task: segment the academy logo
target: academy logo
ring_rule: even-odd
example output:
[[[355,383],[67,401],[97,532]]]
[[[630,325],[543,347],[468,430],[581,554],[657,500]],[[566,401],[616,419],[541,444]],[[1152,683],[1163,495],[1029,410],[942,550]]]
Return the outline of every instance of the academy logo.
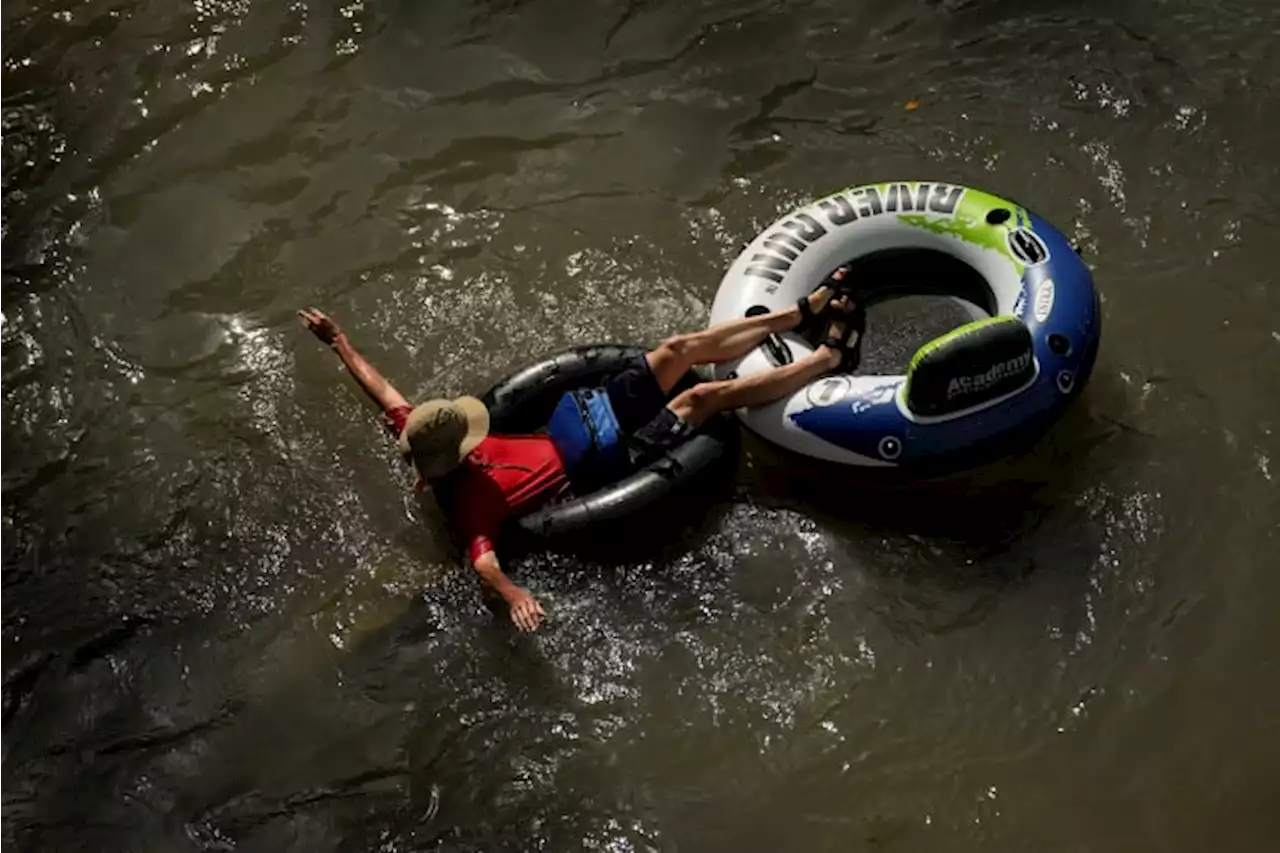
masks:
[[[966,376],[953,377],[947,385],[947,400],[981,391],[1007,377],[1018,374],[1028,367],[1033,356],[1028,352],[1006,361],[996,363],[985,372]]]

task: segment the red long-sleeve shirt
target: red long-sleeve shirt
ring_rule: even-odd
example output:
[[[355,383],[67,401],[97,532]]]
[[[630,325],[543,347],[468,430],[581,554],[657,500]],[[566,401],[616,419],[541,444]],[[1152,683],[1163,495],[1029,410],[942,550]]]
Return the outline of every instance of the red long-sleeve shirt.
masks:
[[[472,563],[493,549],[503,521],[531,511],[566,490],[568,478],[558,452],[549,438],[543,435],[512,436],[491,434],[482,441],[450,476],[452,494],[451,519]],[[387,412],[388,428],[396,438],[402,432],[412,407],[400,407]]]

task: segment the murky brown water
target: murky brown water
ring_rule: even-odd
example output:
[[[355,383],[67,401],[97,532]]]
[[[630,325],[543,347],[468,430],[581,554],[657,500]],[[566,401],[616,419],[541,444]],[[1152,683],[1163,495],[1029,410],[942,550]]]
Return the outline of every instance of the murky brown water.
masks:
[[[981,851],[1270,850],[1280,836],[1280,576],[1277,557],[1280,306],[1273,254],[1280,229],[1280,7],[1269,0],[1130,2],[699,3],[599,2],[12,2],[4,8],[3,843],[17,851],[408,851],[412,850]],[[593,339],[643,340],[703,325],[720,274],[743,242],[785,208],[841,185],[902,176],[962,181],[1027,201],[1083,244],[1105,299],[1105,337],[1093,386],[1035,453],[933,494],[884,496],[787,476],[775,456],[749,445],[732,501],[653,548],[643,533],[610,558],[533,554],[512,565],[552,613],[547,631],[517,638],[485,609],[476,584],[427,523],[377,419],[328,355],[293,323],[296,306],[325,306],[408,395],[475,390],[534,355]],[[897,361],[950,322],[918,304],[885,307],[872,317],[870,358]]]

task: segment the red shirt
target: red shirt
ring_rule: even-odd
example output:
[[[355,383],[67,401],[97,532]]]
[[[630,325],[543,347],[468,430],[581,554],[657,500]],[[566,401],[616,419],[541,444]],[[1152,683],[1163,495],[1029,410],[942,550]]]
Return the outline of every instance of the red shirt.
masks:
[[[501,526],[506,519],[527,513],[563,491],[568,485],[568,478],[558,452],[549,438],[542,435],[516,436],[489,435],[470,453],[450,478],[453,522],[473,563],[486,552],[492,551]],[[412,407],[399,407],[388,412],[388,427],[398,438],[411,411]]]

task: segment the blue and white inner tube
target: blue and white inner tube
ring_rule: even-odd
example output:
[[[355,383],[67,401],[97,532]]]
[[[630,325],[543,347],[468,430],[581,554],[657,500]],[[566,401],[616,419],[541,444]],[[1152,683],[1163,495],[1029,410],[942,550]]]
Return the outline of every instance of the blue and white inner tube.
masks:
[[[1089,270],[1058,229],[1022,206],[972,188],[940,182],[894,182],[848,188],[795,210],[764,230],[736,259],[721,282],[712,310],[711,323],[791,306],[841,265],[849,265],[854,298],[864,307],[897,296],[919,294],[951,296],[967,307],[974,321],[925,344],[915,355],[905,376],[836,374],[819,378],[792,396],[771,405],[738,412],[743,423],[755,433],[794,452],[847,465],[928,473],[965,468],[996,456],[1011,440],[1043,429],[1078,395],[1091,373],[1100,340],[1101,309]],[[782,334],[737,361],[718,367],[717,378],[757,374],[808,354],[814,344],[797,334]]]

